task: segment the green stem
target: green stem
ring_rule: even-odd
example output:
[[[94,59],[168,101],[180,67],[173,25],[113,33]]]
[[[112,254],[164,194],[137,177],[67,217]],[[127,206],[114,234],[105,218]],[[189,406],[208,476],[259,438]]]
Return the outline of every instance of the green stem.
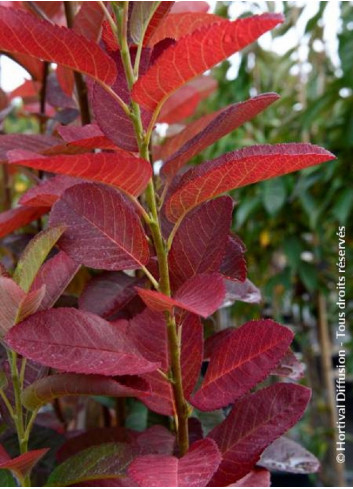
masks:
[[[179,450],[182,457],[187,451],[189,446],[188,427],[189,406],[184,396],[181,368],[181,344],[174,312],[165,312],[166,323],[171,362],[170,373],[170,380],[172,384],[176,409],[176,425]],[[158,287],[162,293],[170,297],[171,293],[168,260],[168,249],[162,234],[157,205],[157,196],[154,185],[153,178],[151,178],[145,192],[145,197],[150,215],[144,215],[146,223],[149,226],[157,256],[160,276]],[[130,91],[136,79],[136,64],[135,71],[132,66],[129,48],[127,41],[127,27],[128,1],[117,16],[117,29],[113,29],[117,36],[120,48],[120,52],[128,86]],[[150,162],[149,147],[155,122],[158,116],[160,106],[153,115],[146,134],[143,128],[140,107],[136,102],[131,101],[130,110],[130,115],[134,128],[139,149],[140,156]]]

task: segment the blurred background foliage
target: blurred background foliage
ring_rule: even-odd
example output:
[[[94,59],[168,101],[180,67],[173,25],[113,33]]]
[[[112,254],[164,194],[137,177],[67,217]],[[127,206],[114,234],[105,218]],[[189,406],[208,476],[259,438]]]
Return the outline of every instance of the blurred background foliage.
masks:
[[[299,7],[298,2],[282,2],[286,22],[271,35],[278,40],[283,38],[290,29],[295,29],[301,16],[305,15],[305,33],[296,46],[289,49],[284,55],[262,48],[260,43],[253,44],[241,53],[237,62],[239,68],[236,77],[230,61],[223,63],[213,71],[220,89],[200,107],[199,115],[264,92],[276,91],[282,98],[252,121],[225,137],[202,154],[202,160],[207,160],[241,147],[256,144],[292,142],[310,142],[324,147],[338,156],[336,161],[237,190],[233,195],[237,203],[234,216],[234,230],[247,245],[248,276],[262,291],[263,303],[258,306],[238,302],[222,320],[239,324],[254,317],[267,316],[289,325],[296,331],[296,348],[307,366],[306,381],[314,390],[310,412],[300,426],[299,438],[324,462],[320,477],[325,484],[337,479],[334,446],[335,418],[333,393],[336,359],[338,348],[335,339],[338,319],[336,283],[338,279],[337,263],[338,249],[338,226],[346,226],[347,273],[346,277],[347,371],[347,410],[353,410],[352,377],[353,366],[351,333],[348,329],[352,316],[352,280],[349,272],[353,261],[352,236],[353,206],[352,164],[353,144],[353,2],[338,2],[341,26],[338,35],[338,65],[331,60],[325,39],[323,17],[329,2],[318,2],[318,12],[310,18],[303,12],[306,5]],[[352,423],[351,417],[347,422],[347,476],[351,481],[353,466]],[[258,13],[265,3],[272,11],[276,2],[241,2],[244,6],[244,15]],[[217,2],[217,13],[226,17],[232,2]],[[306,55],[303,60],[303,44]]]

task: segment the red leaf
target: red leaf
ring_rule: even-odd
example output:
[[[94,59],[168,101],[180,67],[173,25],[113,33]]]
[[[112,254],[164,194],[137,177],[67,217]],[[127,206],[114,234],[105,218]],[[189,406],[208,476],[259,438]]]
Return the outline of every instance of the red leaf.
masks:
[[[117,270],[138,269],[149,261],[149,251],[148,242],[140,221],[131,202],[124,196],[120,194],[114,189],[93,184],[80,184],[66,190],[59,201],[54,205],[50,217],[50,225],[64,224],[66,229],[59,243],[60,247],[73,259],[77,262],[93,268],[100,268],[108,270]]]
[[[74,177],[70,177],[66,175],[58,175],[41,181],[39,184],[31,188],[20,197],[19,204],[31,207],[45,206],[49,208],[59,199],[66,189],[67,189],[83,181]]]
[[[130,118],[124,111],[114,98],[108,93],[104,89],[99,83],[89,83],[88,85],[92,108],[96,121],[98,125],[105,135],[119,147],[129,151],[138,152],[138,147],[134,127]],[[111,88],[128,106],[131,102],[131,96],[125,75],[124,69],[120,55],[120,51],[113,54],[116,63],[118,74],[115,82]],[[149,50],[143,50],[141,56],[139,73],[140,77],[146,70],[149,62],[150,55]],[[141,113],[142,122],[144,127],[148,125],[150,118],[150,114],[142,108]],[[134,63],[136,50],[130,52],[132,63]]]
[[[182,166],[196,155],[200,153],[206,148],[246,122],[252,119],[280,97],[274,93],[269,93],[260,95],[244,102],[233,104],[212,114],[212,118],[208,115],[196,121],[189,126],[177,136],[180,146],[177,152],[169,157],[162,168],[162,173],[170,178],[174,176]]]
[[[29,451],[19,456],[12,459],[9,458],[6,453],[6,452],[1,445],[1,456],[0,469],[7,469],[14,473],[18,478],[22,479],[28,475],[31,471],[34,465],[48,452],[49,448],[34,450]]]
[[[212,411],[226,406],[239,398],[257,384],[266,378],[271,371],[278,363],[288,348],[294,337],[293,333],[287,328],[271,320],[250,321],[227,335],[212,352],[209,365],[203,383],[192,399],[192,405],[203,411]]]
[[[336,158],[331,153],[315,145],[296,143],[253,146],[229,153],[199,166],[186,172],[166,204],[166,214],[169,220],[175,222],[182,218],[189,210],[203,202],[230,190],[312,166]]]
[[[177,123],[193,114],[201,100],[207,98],[217,87],[217,82],[209,76],[201,76],[180,88],[174,93],[170,97],[163,106],[158,118],[158,122],[164,122],[170,124]],[[164,143],[162,151],[166,145]]]
[[[251,470],[265,448],[294,425],[303,414],[311,396],[310,389],[297,385],[278,383],[247,396],[236,402],[231,412],[223,422],[211,431],[208,436],[215,440],[222,454],[223,459],[215,475],[209,483],[213,486],[223,486],[230,484],[244,476]]]
[[[79,127],[71,125],[72,126],[66,126],[62,125],[57,128],[57,131],[63,139],[67,142],[75,142],[79,140],[84,140],[95,137],[104,135],[96,124],[86,124],[86,125]]]
[[[10,161],[19,165],[55,173],[72,176],[112,185],[131,195],[138,196],[146,187],[148,182],[151,177],[151,165],[146,161],[122,150],[118,150],[113,153],[106,153],[71,155],[66,155],[43,157],[20,150],[8,151]]]
[[[316,473],[320,468],[320,461],[303,447],[291,439],[285,437],[281,437],[273,442],[262,454],[258,465],[267,469],[272,470],[298,474]]]
[[[243,282],[246,280],[247,272],[246,259],[245,261],[244,252],[246,251],[246,247],[239,237],[233,234],[229,234],[228,241],[223,259],[219,270],[222,275],[229,279],[238,281]]]
[[[194,486],[205,487],[220,463],[221,457],[216,445],[213,441],[207,438],[193,444],[188,453],[180,459],[171,456],[149,455],[136,458],[129,467],[128,472],[129,476],[137,482],[140,486],[149,487],[153,486],[162,487],[171,487]]]
[[[160,363],[162,370],[167,371],[169,367],[169,352],[167,338],[167,331],[164,317],[162,314],[146,309],[144,311],[130,320],[127,332],[128,337],[134,342],[143,356],[150,361],[156,363]]]
[[[193,277],[185,282],[178,290],[173,298],[167,296],[159,292],[150,290],[143,289],[136,287],[138,293],[147,306],[154,311],[171,311],[175,306],[206,318],[217,310],[224,298],[225,291],[222,278],[219,274],[201,274]]]
[[[184,394],[188,400],[200,375],[203,358],[203,327],[199,318],[194,315],[188,315],[179,328],[181,328],[181,360],[182,382]]]
[[[229,485],[233,487],[257,487],[255,488],[264,487],[270,487],[271,483],[270,478],[271,475],[269,471],[264,469],[259,468],[255,468],[246,475],[234,483]]]
[[[159,372],[152,372],[139,376],[148,382],[150,386],[151,391],[149,396],[141,400],[149,409],[157,413],[167,416],[175,416],[176,412],[173,393],[172,384],[162,377]]]
[[[165,17],[173,6],[175,2],[171,2],[161,2],[155,11],[148,25],[143,41],[143,46],[151,45],[155,44],[151,39],[156,31],[158,32]]]
[[[46,61],[58,63],[77,71],[85,73],[106,84],[112,84],[116,78],[117,72],[113,61],[97,44],[77,34],[73,30],[64,28],[38,18],[22,10],[0,7],[0,49],[7,52],[37,57]]]
[[[139,434],[133,444],[137,449],[140,454],[151,454],[172,455],[174,451],[175,445],[175,436],[168,430],[164,427],[159,425],[154,425],[149,428],[143,432]]]
[[[166,38],[177,40],[197,30],[210,25],[224,21],[224,19],[216,15],[202,12],[183,12],[181,13],[172,13],[167,15],[153,36],[150,42],[150,45],[154,45]]]
[[[151,362],[160,363],[162,370],[167,374],[169,366],[169,353],[165,320],[162,314],[146,309],[140,314],[139,314],[129,321],[129,326],[127,331],[127,335],[136,345],[143,356]],[[170,383],[158,372],[151,372],[141,376],[150,384],[151,390],[151,394],[142,401],[152,410],[165,415],[173,415],[175,412],[173,391]]]
[[[45,292],[40,304],[38,310],[43,310],[48,309],[54,305],[78,271],[79,267],[67,254],[61,251],[59,253],[45,262],[40,269],[31,287],[31,293],[45,285]]]
[[[153,111],[164,102],[167,97],[183,84],[201,74],[232,54],[238,51],[284,20],[280,14],[265,14],[242,19],[232,22],[225,20],[199,30],[181,39],[174,45],[165,50],[154,65],[136,82],[133,88],[133,97],[136,102]]]
[[[121,272],[106,272],[94,277],[89,281],[79,299],[79,308],[96,314],[104,318],[108,318],[115,314],[136,296],[135,286],[144,281],[134,277],[129,276]]]
[[[156,370],[159,365],[148,361],[140,354],[130,340],[115,326],[93,314],[70,308],[59,308],[39,312],[12,328],[6,338],[7,344],[13,349],[26,357],[44,365],[61,370],[65,372],[108,375],[133,375]]]
[[[33,221],[39,218],[48,211],[48,207],[30,207],[19,206],[15,208],[0,213],[0,238],[9,234],[18,229],[27,225]]]
[[[206,273],[215,272],[219,270],[226,247],[227,243],[229,230],[232,220],[233,200],[229,197],[225,196],[205,203],[201,205],[187,215],[181,224],[173,240],[171,248],[168,257],[171,280],[174,287],[178,287],[188,279],[200,273]]]
[[[56,398],[65,396],[100,396],[123,397],[143,397],[149,394],[148,389],[135,389],[124,385],[115,380],[99,375],[93,375],[73,374],[56,374],[37,380],[22,392],[22,401],[24,406],[31,411],[40,407]]]

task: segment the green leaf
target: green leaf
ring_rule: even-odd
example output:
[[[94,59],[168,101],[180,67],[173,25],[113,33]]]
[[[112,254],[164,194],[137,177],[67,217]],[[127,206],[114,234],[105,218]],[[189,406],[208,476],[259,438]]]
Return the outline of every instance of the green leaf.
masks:
[[[262,187],[262,201],[264,206],[266,210],[271,216],[275,216],[278,212],[283,206],[285,202],[286,198],[286,187],[285,182],[283,178],[276,178],[263,182]]]
[[[337,220],[341,224],[346,224],[353,205],[353,189],[347,188],[341,192],[338,196],[335,204],[332,210],[332,213]]]
[[[147,428],[148,414],[148,410],[146,406],[137,400],[132,400],[134,401],[129,402],[130,406],[129,413],[126,419],[125,427],[137,431],[143,431]]]
[[[194,415],[198,418],[201,423],[203,431],[204,436],[206,437],[210,431],[220,424],[220,423],[224,421],[225,417],[223,410],[221,409],[216,410],[208,412],[203,412],[196,409],[194,411]]]
[[[298,237],[294,236],[290,236],[285,239],[283,245],[285,253],[287,257],[288,262],[291,268],[295,271],[297,270],[301,261],[301,254],[303,250],[303,246],[301,241]]]
[[[0,469],[0,487],[17,487],[17,484],[14,478],[9,470],[4,469]]]
[[[299,267],[299,274],[300,278],[307,289],[308,291],[312,292],[317,290],[318,286],[318,280],[317,271],[316,269],[313,265],[306,262],[301,262],[300,266]]]
[[[49,478],[46,485],[48,487],[55,487],[68,486],[82,482],[99,479],[109,479],[121,477],[126,475],[126,469],[133,459],[133,452],[129,445],[122,443],[108,443],[97,446],[94,446],[80,452],[71,457],[54,469]]]
[[[28,292],[41,266],[49,253],[64,232],[65,226],[60,226],[52,227],[43,231],[34,237],[27,246],[22,255],[17,265],[13,278],[18,285],[26,292]]]

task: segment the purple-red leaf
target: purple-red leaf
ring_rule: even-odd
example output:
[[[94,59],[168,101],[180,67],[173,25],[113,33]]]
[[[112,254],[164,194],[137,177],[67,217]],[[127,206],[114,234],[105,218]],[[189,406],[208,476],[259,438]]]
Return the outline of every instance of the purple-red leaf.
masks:
[[[233,202],[231,198],[225,196],[202,204],[185,217],[174,237],[171,249],[168,257],[171,279],[174,288],[177,288],[190,278],[197,274],[215,272],[219,270],[227,243],[229,230],[232,218]]]
[[[50,207],[58,200],[66,189],[81,182],[81,180],[76,178],[64,175],[57,175],[59,176],[52,177],[46,180],[42,180],[39,184],[31,188],[24,194],[20,197],[19,203],[24,206],[35,207],[41,206]]]
[[[99,127],[106,136],[118,146],[128,151],[138,152],[138,147],[134,127],[130,118],[115,99],[108,93],[104,89],[98,82],[88,84],[90,99],[93,112],[97,123]],[[111,88],[121,99],[125,103],[129,105],[131,101],[131,96],[119,51],[113,54],[117,66],[118,74],[117,78]],[[140,76],[144,72],[149,62],[149,51],[142,50],[139,72]],[[141,117],[144,128],[148,125],[150,118],[150,114],[143,109],[141,111]],[[132,63],[134,62],[136,51],[131,50],[131,55]]]
[[[20,149],[39,153],[48,149],[60,143],[60,139],[52,136],[43,135],[21,134],[8,134],[0,136],[0,161],[2,162],[7,161],[7,152],[16,149]]]
[[[201,74],[229,56],[254,41],[260,36],[284,20],[281,14],[265,14],[263,15],[240,19],[233,22],[223,20],[216,24],[210,25],[182,38],[174,45],[165,50],[155,63],[135,84],[133,88],[133,97],[136,102],[153,111],[165,101],[167,97],[183,84]]]
[[[219,272],[227,278],[231,280],[234,280],[242,282],[246,281],[247,271],[246,261],[244,255],[246,249],[244,244],[239,237],[233,234],[229,234],[228,240],[224,256],[220,267]]]
[[[200,375],[203,358],[203,327],[199,318],[194,315],[188,315],[183,321],[179,328],[181,328],[181,360],[182,382],[185,399],[189,399],[197,381]]]
[[[230,132],[234,130],[246,122],[252,119],[280,97],[274,93],[265,93],[244,102],[233,104],[212,114],[198,120],[189,125],[179,134],[176,137],[180,146],[178,150],[167,159],[162,169],[162,173],[171,179],[184,164],[191,160],[195,156]]]
[[[114,189],[94,184],[80,184],[66,190],[59,201],[54,205],[50,216],[50,225],[64,224],[67,228],[59,243],[60,247],[73,259],[77,262],[93,268],[100,268],[108,270],[117,270],[138,269],[149,261],[149,251],[148,242],[140,221],[132,203],[124,196]]]
[[[130,477],[137,482],[140,486],[147,487],[155,486],[160,487],[167,487],[194,486],[205,487],[221,462],[221,456],[215,443],[211,440],[207,438],[194,443],[187,454],[180,459],[170,456],[152,455],[148,455],[136,458],[129,467],[128,472]]]
[[[76,396],[89,395],[119,397],[143,397],[149,394],[147,382],[145,390],[128,387],[113,379],[100,375],[94,375],[70,374],[55,374],[38,380],[25,389],[22,393],[22,401],[24,406],[30,410],[34,410],[51,401],[56,398],[66,396]]]
[[[31,292],[39,289],[45,284],[45,291],[44,296],[37,310],[43,310],[48,309],[54,305],[79,269],[79,266],[65,252],[61,251],[44,263],[37,274],[35,279],[31,287]]]
[[[227,335],[212,352],[209,365],[203,383],[192,399],[192,405],[203,411],[210,411],[224,407],[233,402],[247,392],[258,383],[262,381],[278,363],[287,350],[294,336],[289,329],[271,320],[250,321]]]
[[[287,143],[289,144],[265,145],[254,146],[228,153],[214,160],[205,163],[185,173],[166,204],[166,215],[170,221],[176,222],[194,207],[205,201],[230,190],[312,166],[336,158],[331,153],[321,147],[304,143]]]
[[[146,161],[122,150],[118,150],[113,153],[93,153],[74,155],[65,155],[45,157],[21,151],[14,150],[9,152],[8,155],[11,162],[19,165],[70,176],[77,177],[111,185],[119,188],[126,193],[137,196],[143,192],[151,176],[151,165]]]
[[[79,308],[96,314],[104,318],[108,318],[115,314],[136,296],[135,286],[141,284],[142,280],[128,275],[122,272],[106,272],[95,277],[88,283],[79,299]]]
[[[6,338],[7,344],[13,349],[23,355],[41,364],[67,372],[91,374],[112,375],[134,375],[156,370],[160,365],[148,361],[140,354],[134,345],[120,329],[96,315],[70,308],[59,308],[39,312],[12,328]]]
[[[223,459],[215,475],[209,483],[213,486],[223,486],[230,484],[244,476],[254,467],[264,449],[280,436],[294,425],[303,414],[311,396],[310,389],[298,385],[278,383],[247,396],[236,402],[231,412],[223,422],[211,431],[208,436],[215,440],[222,454]]]
[[[216,273],[211,274],[203,274],[197,275],[186,281],[177,291],[173,298],[167,296],[159,292],[145,289],[137,288],[138,293],[147,306],[151,309],[157,311],[171,311],[173,308],[178,307],[203,317],[207,317],[217,310],[224,298],[225,292],[222,277]]]
[[[38,18],[20,9],[16,9],[0,7],[0,49],[7,52],[24,55],[28,55],[48,61],[57,63],[86,74],[106,84],[112,84],[116,78],[117,72],[115,64],[111,58],[95,43],[69,29],[64,28]]]
[[[27,225],[33,221],[39,218],[50,209],[47,207],[29,207],[19,206],[17,207],[0,213],[0,238],[9,234],[18,229]]]

